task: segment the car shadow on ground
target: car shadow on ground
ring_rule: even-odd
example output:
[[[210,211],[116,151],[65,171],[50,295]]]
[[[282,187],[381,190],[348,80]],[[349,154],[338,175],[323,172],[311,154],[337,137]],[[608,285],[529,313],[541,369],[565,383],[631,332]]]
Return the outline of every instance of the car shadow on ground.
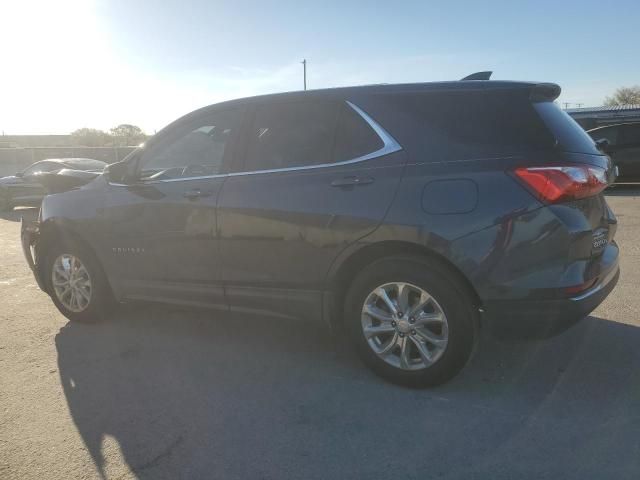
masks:
[[[97,325],[67,324],[56,337],[60,377],[71,415],[99,471],[109,471],[100,449],[106,435],[115,438],[130,469],[140,478],[428,478],[636,478],[640,469],[640,328],[591,316],[560,336],[544,342],[502,342],[487,338],[463,373],[447,385],[429,390],[410,390],[387,384],[367,371],[352,354],[347,342],[311,325],[220,313],[185,311],[152,306],[137,306],[121,309],[111,322]]]
[[[39,208],[28,207],[23,208],[18,208],[8,211],[0,211],[0,219],[9,221],[20,222],[23,216],[28,220],[36,220],[38,213]]]

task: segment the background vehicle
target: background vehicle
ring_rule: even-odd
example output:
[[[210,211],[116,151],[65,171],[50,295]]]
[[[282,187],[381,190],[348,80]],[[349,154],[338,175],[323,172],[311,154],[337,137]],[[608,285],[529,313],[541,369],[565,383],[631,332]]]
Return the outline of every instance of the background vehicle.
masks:
[[[329,323],[338,332],[348,332],[361,359],[379,375],[404,385],[423,386],[445,382],[466,365],[481,327],[558,331],[587,314],[607,296],[618,280],[618,248],[613,240],[617,222],[601,193],[614,176],[610,160],[597,149],[591,137],[553,103],[561,89],[555,84],[473,80],[427,84],[385,85],[288,93],[226,102],[193,112],[165,128],[126,160],[108,167],[102,176],[79,189],[45,197],[38,222],[22,224],[25,255],[40,284],[64,315],[74,321],[95,321],[105,316],[114,301],[149,300]]]
[[[617,182],[640,182],[640,122],[625,123],[595,128],[587,132],[595,141],[606,139],[609,143],[603,149],[611,158],[618,170]]]
[[[45,174],[55,174],[64,169],[79,171],[101,172],[107,164],[98,160],[82,158],[65,158],[63,159],[49,159],[36,162],[21,172],[11,176],[0,178],[0,211],[11,209],[16,206],[33,206],[39,204],[48,191],[42,180]],[[67,170],[67,174],[72,173]]]

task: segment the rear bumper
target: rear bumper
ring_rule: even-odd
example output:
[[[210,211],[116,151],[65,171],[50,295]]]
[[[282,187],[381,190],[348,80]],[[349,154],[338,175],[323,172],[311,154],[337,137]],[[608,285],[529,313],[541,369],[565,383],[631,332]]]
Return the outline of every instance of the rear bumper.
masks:
[[[40,235],[40,227],[38,221],[27,221],[22,216],[21,223],[21,241],[22,247],[27,263],[32,271],[40,289],[46,291],[43,281],[41,277],[37,262],[36,249],[36,245]]]
[[[596,285],[574,297],[557,299],[515,300],[505,300],[487,301],[484,306],[483,323],[492,333],[501,336],[507,336],[545,338],[561,333],[589,314],[604,301],[617,284],[620,273],[617,253],[614,260],[603,269],[598,277]]]

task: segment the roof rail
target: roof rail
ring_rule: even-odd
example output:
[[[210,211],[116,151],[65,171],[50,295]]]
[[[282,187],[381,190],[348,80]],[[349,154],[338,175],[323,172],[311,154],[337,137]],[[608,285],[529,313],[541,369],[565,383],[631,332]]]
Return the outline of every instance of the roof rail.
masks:
[[[480,71],[482,72],[477,72],[467,76],[461,79],[461,81],[476,80],[489,80],[493,72],[491,71]]]

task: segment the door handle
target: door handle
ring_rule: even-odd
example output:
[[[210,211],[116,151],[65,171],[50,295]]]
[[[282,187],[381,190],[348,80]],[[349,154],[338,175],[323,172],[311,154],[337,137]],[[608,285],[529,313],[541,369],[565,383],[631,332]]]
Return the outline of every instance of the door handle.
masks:
[[[183,196],[188,199],[191,200],[195,200],[199,198],[212,196],[212,192],[204,192],[199,189],[193,189],[185,192],[184,192]]]
[[[336,179],[331,182],[331,186],[336,187],[349,187],[354,186],[365,185],[373,183],[374,179],[370,177],[347,176],[342,178]]]

